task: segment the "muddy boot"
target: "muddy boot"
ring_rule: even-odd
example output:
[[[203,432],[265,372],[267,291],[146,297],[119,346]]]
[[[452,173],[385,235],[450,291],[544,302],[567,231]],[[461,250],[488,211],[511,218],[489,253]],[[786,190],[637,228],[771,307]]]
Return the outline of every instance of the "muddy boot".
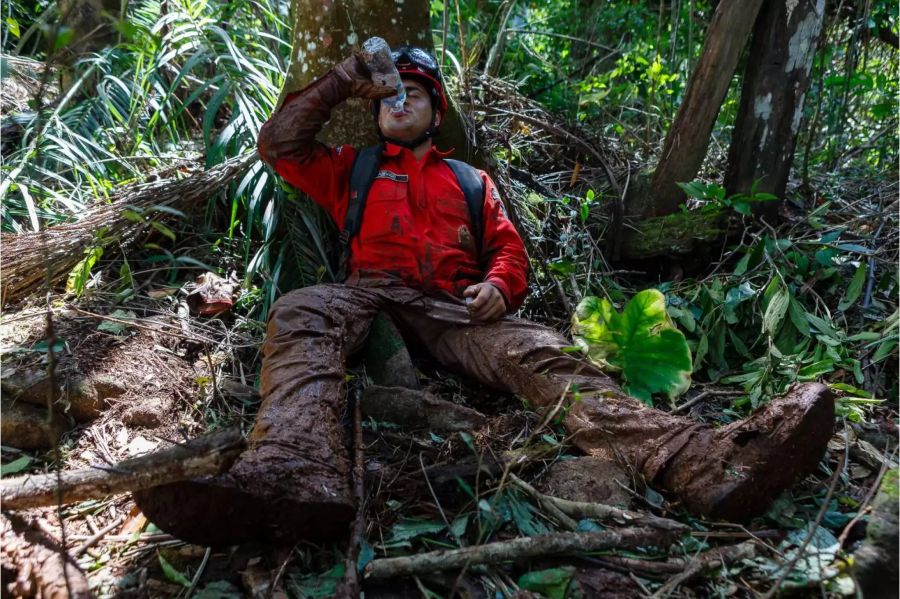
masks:
[[[258,540],[292,543],[301,540],[323,542],[345,537],[355,512],[350,485],[348,456],[343,441],[343,431],[336,415],[325,414],[308,401],[298,402],[285,406],[269,400],[262,406],[250,439],[250,446],[226,473],[157,487],[134,493],[134,499],[148,519],[164,531],[184,541],[200,545],[222,545]],[[290,424],[272,427],[273,420]]]
[[[695,430],[691,438],[665,465],[652,482],[661,489],[676,494],[689,511],[715,520],[744,521],[764,513],[774,499],[799,479],[812,473],[825,453],[833,429],[834,405],[832,392],[822,384],[809,384],[796,387],[785,397],[774,400],[745,419],[717,429],[705,427]]]

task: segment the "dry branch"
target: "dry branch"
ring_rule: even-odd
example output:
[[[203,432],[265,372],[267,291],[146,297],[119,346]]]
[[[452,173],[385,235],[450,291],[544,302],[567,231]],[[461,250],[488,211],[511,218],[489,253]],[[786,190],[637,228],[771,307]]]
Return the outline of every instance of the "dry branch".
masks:
[[[443,550],[402,557],[374,560],[367,565],[365,572],[367,578],[386,578],[447,570],[482,564],[495,564],[535,557],[596,551],[614,548],[633,548],[645,546],[668,546],[678,537],[680,533],[642,528],[581,533],[569,532],[527,537],[452,550]]]
[[[353,490],[357,513],[352,527],[345,565],[345,575],[343,581],[336,589],[334,596],[338,598],[351,598],[360,596],[360,589],[357,562],[361,545],[365,539],[366,519],[365,468],[365,450],[362,431],[362,393],[358,385],[353,389],[354,443]]]
[[[713,549],[698,556],[694,559],[687,563],[683,571],[669,580],[654,593],[652,599],[662,599],[666,597],[680,585],[706,571],[716,569],[733,562],[751,558],[755,555],[755,547],[753,542],[746,542],[738,545]]]
[[[587,518],[605,521],[615,521],[621,524],[635,525],[676,532],[688,532],[691,527],[676,521],[648,514],[626,510],[612,506],[596,503],[573,501],[543,494],[521,479],[511,474],[510,478],[513,483],[534,498],[556,519],[572,530],[576,527],[573,519],[582,519]]]
[[[753,540],[736,545],[717,547],[689,558],[676,557],[661,561],[617,556],[606,556],[592,559],[591,563],[617,571],[637,573],[641,576],[656,579],[669,579],[670,589],[705,570],[713,569],[722,565],[723,559],[726,564],[739,560],[752,557],[755,552],[755,546]]]
[[[96,468],[67,472],[20,477],[0,481],[0,499],[4,510],[29,508],[82,501],[218,473],[229,467],[242,451],[246,444],[238,429],[229,429],[191,440],[184,444],[120,462],[108,468]]]
[[[94,246],[128,242],[134,239],[150,225],[147,217],[135,223],[133,214],[153,216],[158,206],[186,211],[220,191],[230,182],[243,173],[257,159],[256,152],[231,159],[211,169],[193,174],[181,180],[164,179],[148,183],[125,186],[109,204],[102,205],[77,222],[50,227],[42,231],[17,235],[7,234],[0,236],[3,256],[2,304],[20,299],[47,282],[52,285],[63,279],[84,257],[84,251]]]

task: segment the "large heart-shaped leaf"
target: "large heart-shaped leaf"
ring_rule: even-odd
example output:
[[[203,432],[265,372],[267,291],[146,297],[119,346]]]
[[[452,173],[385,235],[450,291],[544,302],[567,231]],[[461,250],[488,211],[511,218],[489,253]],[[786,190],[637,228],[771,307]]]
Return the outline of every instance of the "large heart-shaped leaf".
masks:
[[[673,398],[688,390],[692,368],[691,354],[684,336],[675,326],[666,312],[664,295],[654,288],[640,292],[627,303],[622,313],[618,313],[608,300],[588,296],[580,302],[573,319],[573,330],[577,344],[584,349],[590,358],[608,370],[622,371],[624,379],[624,388],[630,394],[651,405],[653,393],[661,393]]]

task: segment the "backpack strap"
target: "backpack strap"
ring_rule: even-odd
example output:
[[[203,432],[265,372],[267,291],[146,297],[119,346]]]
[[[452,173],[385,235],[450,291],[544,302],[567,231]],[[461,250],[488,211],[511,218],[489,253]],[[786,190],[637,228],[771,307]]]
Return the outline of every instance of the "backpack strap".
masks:
[[[453,159],[444,159],[445,163],[451,168],[465,197],[472,225],[472,236],[475,242],[476,255],[480,263],[482,259],[482,250],[484,230],[483,216],[485,187],[484,182],[475,168],[464,162]]]
[[[348,208],[346,213],[344,226],[340,234],[340,262],[338,272],[338,280],[343,282],[349,274],[350,245],[352,238],[359,234],[368,193],[377,175],[380,164],[383,149],[381,145],[361,149],[356,154],[350,172],[350,190]]]

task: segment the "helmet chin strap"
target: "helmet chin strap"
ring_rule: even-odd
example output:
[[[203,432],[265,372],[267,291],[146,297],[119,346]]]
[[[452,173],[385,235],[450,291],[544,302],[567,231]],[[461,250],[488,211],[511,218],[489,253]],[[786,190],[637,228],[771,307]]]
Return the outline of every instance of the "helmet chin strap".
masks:
[[[428,129],[416,138],[410,141],[405,141],[385,136],[379,126],[378,131],[378,136],[381,142],[388,142],[408,149],[413,150],[432,137],[437,133],[438,126],[436,126],[437,112],[436,108],[432,107],[432,116],[431,123]]]

